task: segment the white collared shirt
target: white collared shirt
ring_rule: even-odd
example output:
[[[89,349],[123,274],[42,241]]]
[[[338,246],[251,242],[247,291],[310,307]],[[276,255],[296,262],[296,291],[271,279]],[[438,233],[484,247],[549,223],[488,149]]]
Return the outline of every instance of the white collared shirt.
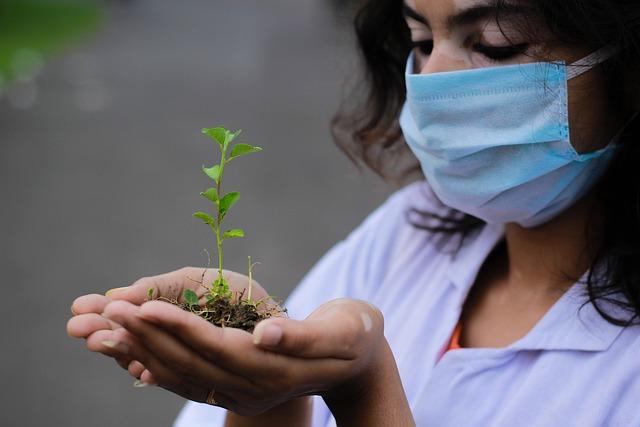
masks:
[[[414,207],[435,212],[442,211],[422,180],[395,193],[344,240],[328,251],[308,273],[286,303],[291,318],[303,319],[324,302],[341,297],[367,300],[381,309],[385,318],[385,334],[394,353],[408,400],[418,426],[508,427],[513,426],[540,427],[640,426],[640,326],[619,327],[606,322],[591,303],[578,310],[585,301],[584,284],[577,282],[560,298],[524,337],[504,348],[464,348],[448,352],[438,361],[448,342],[460,316],[463,303],[485,259],[504,235],[504,226],[486,225],[469,237],[458,251],[452,251],[453,241],[415,228],[406,219],[407,209]],[[187,403],[173,427],[223,426],[224,411],[204,404]],[[314,397],[313,427],[335,426],[335,422],[321,398]],[[623,314],[612,306],[603,304],[611,315]]]

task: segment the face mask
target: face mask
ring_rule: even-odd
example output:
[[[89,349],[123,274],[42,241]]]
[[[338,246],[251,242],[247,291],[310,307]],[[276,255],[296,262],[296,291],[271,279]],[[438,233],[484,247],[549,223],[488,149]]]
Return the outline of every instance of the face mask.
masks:
[[[614,156],[617,146],[614,142],[595,152],[578,154],[570,142],[567,100],[567,81],[589,70],[615,53],[612,49],[604,48],[569,66],[556,63],[534,63],[428,74],[413,74],[413,53],[409,57],[406,72],[407,99],[401,112],[400,125],[407,143],[420,162],[424,173],[434,192],[444,204],[490,223],[515,222],[525,227],[532,227],[548,221],[579,199],[598,181]]]

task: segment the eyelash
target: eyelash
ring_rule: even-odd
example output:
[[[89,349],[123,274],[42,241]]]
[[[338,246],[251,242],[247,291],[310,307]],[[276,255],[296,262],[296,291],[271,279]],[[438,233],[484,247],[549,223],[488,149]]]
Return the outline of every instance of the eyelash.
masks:
[[[412,41],[412,49],[414,48],[418,48],[422,54],[426,55],[430,55],[433,49],[433,40],[423,40],[419,41]]]
[[[524,52],[528,48],[528,43],[506,46],[488,46],[477,43],[472,46],[472,47],[475,52],[477,52],[494,61],[504,61]],[[424,40],[412,42],[412,48],[418,48],[423,55],[430,55],[433,49],[433,40]]]

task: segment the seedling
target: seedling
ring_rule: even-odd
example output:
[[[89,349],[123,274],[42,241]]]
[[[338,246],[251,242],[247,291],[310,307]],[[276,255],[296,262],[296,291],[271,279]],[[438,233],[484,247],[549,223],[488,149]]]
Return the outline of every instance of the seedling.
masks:
[[[200,305],[200,299],[194,290],[184,290],[182,302],[169,301],[208,320],[218,326],[236,327],[251,331],[257,322],[265,318],[283,314],[285,310],[276,305],[269,307],[265,300],[252,301],[252,274],[255,263],[251,263],[251,257],[248,257],[248,273],[249,281],[247,290],[238,294],[231,291],[228,283],[223,274],[223,244],[225,240],[245,237],[244,230],[237,228],[223,230],[222,224],[233,206],[237,203],[240,197],[240,192],[230,192],[223,194],[222,186],[225,169],[230,162],[240,157],[261,151],[261,147],[243,143],[237,143],[230,149],[231,144],[242,131],[232,132],[222,127],[202,129],[202,133],[211,138],[220,150],[220,162],[210,167],[203,166],[201,171],[216,184],[199,194],[213,204],[214,210],[212,214],[200,210],[192,215],[204,222],[214,234],[216,243],[218,259],[217,277],[209,284],[204,284],[205,269],[198,283],[206,288],[204,305]],[[149,289],[149,299],[153,298],[153,290]]]

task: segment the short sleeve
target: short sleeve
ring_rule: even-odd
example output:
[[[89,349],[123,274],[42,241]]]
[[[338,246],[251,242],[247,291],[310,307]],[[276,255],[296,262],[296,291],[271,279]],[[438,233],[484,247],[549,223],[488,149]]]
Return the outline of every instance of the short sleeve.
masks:
[[[380,206],[366,217],[364,221],[343,240],[337,243],[327,252],[320,259],[304,277],[285,303],[290,317],[296,319],[303,319],[321,305],[335,298],[351,298],[369,300],[377,288],[377,284],[382,283],[399,244],[398,237],[405,233],[407,224],[406,213],[408,207],[421,198],[420,189],[425,182],[421,181],[407,186],[395,192]],[[198,427],[223,426],[225,410],[207,405],[188,401],[175,422],[174,427]],[[314,403],[314,427],[319,426],[334,425],[332,418],[322,399],[316,396]]]

